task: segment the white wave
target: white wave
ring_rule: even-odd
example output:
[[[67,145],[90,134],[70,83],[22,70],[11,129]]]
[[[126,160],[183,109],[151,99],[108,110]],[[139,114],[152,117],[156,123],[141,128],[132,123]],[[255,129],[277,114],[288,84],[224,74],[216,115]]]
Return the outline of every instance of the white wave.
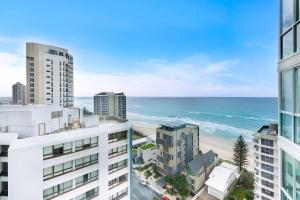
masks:
[[[189,111],[191,112],[186,112],[192,114],[204,115],[208,115],[221,117],[232,118],[238,118],[254,120],[262,121],[263,119],[263,121],[276,122],[277,120],[278,119],[267,118],[251,116],[235,115],[222,114],[216,113],[203,112],[197,111]]]
[[[175,117],[152,116],[154,115],[144,115],[137,113],[128,113],[128,119],[130,120],[151,122],[157,124],[168,122],[171,122],[175,120],[198,125],[200,130],[201,130],[206,133],[210,134],[214,134],[218,136],[224,137],[229,139],[233,139],[241,135],[245,138],[246,141],[251,141],[252,139],[252,135],[253,131],[246,129],[239,128],[223,124],[211,122],[207,121],[195,120],[188,118],[184,118],[173,116]]]

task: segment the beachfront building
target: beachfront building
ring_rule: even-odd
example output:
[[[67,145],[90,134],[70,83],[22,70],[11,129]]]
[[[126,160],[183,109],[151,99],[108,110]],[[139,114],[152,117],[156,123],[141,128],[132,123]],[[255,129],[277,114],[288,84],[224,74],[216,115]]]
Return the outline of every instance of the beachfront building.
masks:
[[[235,180],[237,180],[239,176],[239,172],[238,167],[232,164],[230,164],[226,162],[222,162],[219,166],[215,167],[211,173],[210,172],[209,178],[205,183],[207,186],[208,194],[209,194],[217,199],[222,200],[225,198],[229,191]]]
[[[157,164],[159,170],[162,175],[171,175],[181,171],[185,168],[186,164],[193,160],[197,156],[199,152],[199,126],[191,124],[183,123],[168,123],[170,124],[165,124],[156,129],[156,140],[157,146],[156,150]]]
[[[71,107],[74,105],[73,76],[73,57],[69,53],[67,49],[54,46],[28,42],[26,45],[26,92],[27,104],[55,104],[64,107]]]
[[[136,148],[136,159],[135,159],[137,164],[142,164],[143,166],[153,164],[155,162],[156,158],[156,145],[151,143],[146,143]]]
[[[279,134],[278,139],[280,167],[279,169],[280,199],[285,200],[295,200],[300,199],[300,120],[300,52],[300,27],[299,23],[300,15],[299,0],[280,0],[280,18],[279,41],[279,59],[278,63],[279,97]]]
[[[215,165],[216,159],[216,154],[211,150],[202,155],[197,155],[193,160],[188,163],[186,169],[181,173],[186,176],[189,184],[189,189],[192,194],[197,194],[201,188],[205,185],[206,180],[207,180],[209,175],[213,169]]]
[[[23,199],[38,200],[45,199],[60,200],[71,199],[75,200],[84,199],[103,200],[130,199],[130,151],[131,147],[130,142],[130,126],[126,120],[114,119],[103,121],[99,121],[99,116],[83,116],[81,110],[76,108],[64,108],[54,105],[30,105],[24,106],[0,106],[0,164],[1,168],[0,175],[0,199],[6,199],[10,200]]]
[[[96,94],[94,97],[94,114],[98,115],[101,117],[117,117],[121,118],[126,119],[126,97],[124,93],[103,92]]]
[[[257,132],[253,134],[254,138],[253,137],[254,149],[254,159],[255,181],[255,200],[279,200],[278,190],[279,192],[278,161],[278,155],[277,138],[278,134],[277,129],[277,124],[271,124],[269,125],[265,125],[260,128]]]
[[[17,105],[15,104],[19,104],[24,105],[25,103],[25,87],[22,83],[18,82],[12,85],[12,104]]]

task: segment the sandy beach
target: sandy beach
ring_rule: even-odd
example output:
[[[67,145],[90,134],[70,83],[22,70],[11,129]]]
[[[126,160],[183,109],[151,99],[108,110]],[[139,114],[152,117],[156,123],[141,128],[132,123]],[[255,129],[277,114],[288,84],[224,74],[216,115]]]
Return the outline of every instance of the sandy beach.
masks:
[[[218,157],[223,159],[226,160],[232,161],[233,153],[233,149],[234,141],[233,141],[219,137],[210,135],[204,133],[200,133],[200,149],[203,153],[212,150],[217,154],[218,154]],[[253,171],[253,160],[254,162],[253,153],[253,147],[252,143],[248,143],[248,147],[249,151],[248,158],[249,163],[247,167],[248,170]]]
[[[204,153],[210,150],[212,150],[217,154],[219,158],[226,160],[232,161],[234,141],[211,135],[204,133],[200,131],[200,150]],[[150,124],[141,122],[132,122],[133,128],[135,130],[141,133],[146,136],[149,135],[154,135],[156,132],[155,128],[156,130],[157,125]],[[249,163],[247,167],[248,170],[253,171],[253,147],[252,143],[248,143],[248,147],[249,151],[248,158]]]

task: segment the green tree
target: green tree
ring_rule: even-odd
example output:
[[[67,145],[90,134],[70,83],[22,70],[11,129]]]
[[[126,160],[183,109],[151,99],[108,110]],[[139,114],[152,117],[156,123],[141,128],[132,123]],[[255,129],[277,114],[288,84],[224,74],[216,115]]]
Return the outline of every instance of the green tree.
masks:
[[[233,159],[234,163],[238,166],[240,171],[241,171],[244,166],[246,165],[248,161],[247,160],[248,149],[247,144],[241,134],[237,139],[237,140],[234,145],[233,150]]]
[[[175,187],[178,193],[182,198],[183,200],[187,195],[188,197],[189,191],[188,186],[188,182],[185,176],[181,174],[178,173],[176,174],[174,179],[175,179],[174,187]]]

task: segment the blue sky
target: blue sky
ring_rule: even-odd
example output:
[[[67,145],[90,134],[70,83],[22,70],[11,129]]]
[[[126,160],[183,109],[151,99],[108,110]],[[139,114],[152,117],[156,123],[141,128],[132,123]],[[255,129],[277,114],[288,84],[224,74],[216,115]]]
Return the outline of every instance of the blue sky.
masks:
[[[186,1],[168,0],[133,0],[123,1],[119,0],[101,1],[9,1],[1,2],[0,13],[0,96],[10,96],[12,83],[20,80],[25,83],[25,41],[33,41],[66,47],[75,58],[75,96],[90,96],[100,91],[123,91],[130,96],[277,96],[277,78],[276,71],[277,49],[278,2],[271,0],[190,0]]]

